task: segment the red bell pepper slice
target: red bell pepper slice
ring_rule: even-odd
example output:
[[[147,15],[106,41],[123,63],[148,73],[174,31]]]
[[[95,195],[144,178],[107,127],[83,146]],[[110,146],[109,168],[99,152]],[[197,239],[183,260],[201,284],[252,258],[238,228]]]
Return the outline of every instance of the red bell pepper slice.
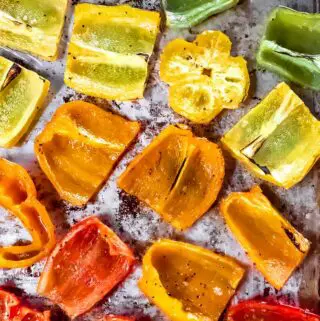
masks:
[[[227,314],[226,321],[249,321],[253,320],[266,321],[320,321],[320,316],[309,312],[299,308],[291,306],[279,304],[272,304],[261,301],[255,301],[252,300],[248,301],[244,301],[230,308]]]
[[[2,289],[0,289],[0,320],[3,321],[50,321],[50,311],[41,312],[27,307],[21,304],[19,299],[13,294]]]
[[[40,279],[38,286],[38,293],[48,298],[55,303],[61,306],[71,318],[73,318],[87,311],[107,294],[128,275],[135,260],[132,251],[119,238],[114,232],[105,225],[96,217],[89,217],[74,226],[70,231],[54,249],[49,258]]]

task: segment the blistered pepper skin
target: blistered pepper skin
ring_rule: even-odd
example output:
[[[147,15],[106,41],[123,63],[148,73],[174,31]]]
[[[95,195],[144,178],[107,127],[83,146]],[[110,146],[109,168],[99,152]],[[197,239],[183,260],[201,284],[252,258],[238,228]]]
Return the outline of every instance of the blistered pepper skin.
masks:
[[[160,76],[162,80],[170,85],[169,92],[169,106],[177,113],[196,123],[204,124],[208,123],[220,113],[224,109],[235,109],[239,107],[241,102],[245,100],[247,96],[250,84],[250,80],[246,60],[242,57],[234,57],[230,56],[231,48],[231,42],[227,35],[219,31],[205,31],[197,36],[195,40],[191,43],[182,39],[175,39],[166,45],[161,56],[160,71]]]
[[[174,28],[189,28],[198,24],[205,20],[211,16],[220,13],[233,7],[238,4],[239,0],[207,0],[203,1],[199,0],[162,0],[162,4],[165,10],[167,21],[167,25]]]
[[[306,239],[287,221],[282,217],[263,194],[259,187],[254,187],[250,192],[236,193],[231,193],[221,204],[221,212],[226,220],[228,226],[253,262],[257,268],[261,272],[271,285],[280,290],[284,285],[293,272],[301,263],[309,251],[310,246],[310,242]]]
[[[14,49],[28,52],[45,60],[52,61],[56,60],[58,56],[58,46],[60,42],[63,27],[67,8],[68,0],[21,0],[17,1],[7,0],[1,0],[0,5],[0,44]]]
[[[50,86],[50,82],[40,76],[36,73],[21,66],[1,56],[0,57],[0,146],[8,148],[12,147],[18,143],[21,138],[27,131],[39,110],[43,105]]]
[[[286,188],[290,188],[302,180],[318,159],[320,154],[320,143],[319,139],[320,131],[320,123],[311,113],[300,98],[285,83],[281,83],[274,89],[253,109],[247,114],[222,138],[222,142],[227,149],[253,173],[260,178],[282,187]]]
[[[218,320],[228,302],[235,292],[237,287],[244,275],[245,271],[235,260],[226,256],[219,255],[200,247],[186,243],[169,240],[160,240],[153,244],[148,250],[143,259],[143,275],[139,282],[139,286],[143,293],[167,315],[170,320],[175,321],[195,320],[196,321],[214,321]]]
[[[159,13],[133,8],[129,6],[104,6],[85,3],[77,5],[75,9],[75,20],[67,60],[67,66],[64,77],[66,85],[82,93],[102,98],[122,101],[142,98],[148,73],[148,61],[152,53],[156,38],[159,31],[160,17]]]
[[[169,126],[159,134],[147,148],[130,163],[126,170],[120,177],[118,181],[119,187],[143,201],[160,214],[163,219],[178,229],[183,230],[189,227],[207,211],[216,199],[222,185],[224,174],[224,161],[222,153],[217,145],[205,139],[195,137],[190,130],[185,129],[174,126]]]
[[[286,79],[302,86],[316,90],[320,90],[320,66],[319,62],[320,56],[320,30],[319,26],[320,20],[320,14],[315,14],[300,12],[284,7],[277,7],[271,13],[267,21],[266,30],[257,55],[257,61],[260,66],[276,73]]]
[[[36,138],[35,145],[35,152],[41,167],[62,198],[74,205],[80,206],[86,204],[101,187],[101,186],[108,178],[120,158],[138,134],[140,130],[140,124],[137,122],[129,121],[120,116],[107,112],[95,105],[79,101],[63,104],[56,112],[51,120],[46,126],[41,134]]]
[[[57,245],[52,252],[41,275],[37,290],[39,294],[43,295],[62,307],[72,319],[84,313],[90,309],[116,286],[125,279],[130,272],[135,260],[132,252],[125,243],[123,243],[115,233],[97,218],[92,216],[77,223]],[[106,321],[117,321],[114,318],[108,319],[107,317]],[[126,319],[122,321],[130,321]]]
[[[18,268],[27,267],[47,256],[55,245],[55,238],[54,227],[48,214],[45,208],[37,199],[36,190],[32,180],[24,168],[19,165],[0,158],[0,205],[19,219],[30,234],[32,238],[32,243],[25,245],[15,245],[4,247],[0,247],[0,268]]]

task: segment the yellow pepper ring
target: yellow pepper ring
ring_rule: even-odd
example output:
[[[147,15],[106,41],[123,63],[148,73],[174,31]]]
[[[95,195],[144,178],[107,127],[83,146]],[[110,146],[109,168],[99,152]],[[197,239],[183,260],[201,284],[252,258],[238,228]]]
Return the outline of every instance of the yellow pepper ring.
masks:
[[[55,243],[54,227],[48,214],[44,206],[37,200],[36,191],[34,184],[26,170],[19,165],[0,158],[0,205],[7,209],[10,213],[19,218],[32,237],[32,242],[27,245],[16,245],[4,247],[0,247],[0,268],[18,268],[27,267],[33,264],[49,254]]]

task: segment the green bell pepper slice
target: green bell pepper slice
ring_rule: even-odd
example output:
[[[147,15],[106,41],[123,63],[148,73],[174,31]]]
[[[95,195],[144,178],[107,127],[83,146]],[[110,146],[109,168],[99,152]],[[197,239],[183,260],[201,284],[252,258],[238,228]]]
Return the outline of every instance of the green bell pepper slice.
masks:
[[[299,12],[289,8],[280,6],[274,9],[269,16],[266,29],[265,34],[261,42],[257,57],[257,61],[260,66],[278,74],[284,78],[305,87],[320,91],[320,14],[314,14]]]
[[[166,13],[167,25],[172,27],[179,28],[188,28],[197,25],[211,16],[222,12],[231,8],[238,4],[239,0],[161,0]]]

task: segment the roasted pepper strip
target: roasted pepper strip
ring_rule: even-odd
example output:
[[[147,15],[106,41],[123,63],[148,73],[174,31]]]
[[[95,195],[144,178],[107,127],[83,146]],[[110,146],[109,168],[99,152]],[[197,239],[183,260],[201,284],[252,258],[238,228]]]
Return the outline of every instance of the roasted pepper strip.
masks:
[[[320,143],[319,139],[320,131],[320,123],[310,112],[303,102],[285,83],[281,83],[275,89],[270,92],[264,100],[240,120],[222,139],[223,144],[230,150],[233,155],[247,166],[254,174],[263,179],[282,187],[289,188],[301,181],[312,167],[319,157],[320,153]]]
[[[289,80],[296,83],[316,90],[320,90],[320,41],[319,43],[320,31],[319,27],[320,21],[320,14],[313,14],[300,12],[284,7],[277,7],[271,13],[268,19],[265,33],[260,45],[260,48],[257,57],[257,61],[260,66],[272,71]]]
[[[115,315],[108,315],[104,317],[101,321],[103,320],[104,321],[135,321],[136,319],[135,317],[131,317]]]
[[[15,295],[0,288],[0,320],[3,321],[50,321],[50,311],[40,312],[34,309],[31,309],[21,304],[19,299]]]
[[[273,321],[320,321],[320,316],[301,309],[296,307],[286,305],[278,304],[271,304],[266,302],[260,301],[255,301],[251,300],[249,301],[243,301],[237,305],[233,306],[229,309],[226,317],[226,321],[245,321],[250,320]]]
[[[36,114],[43,104],[49,89],[50,82],[46,80],[33,71],[28,70],[13,62],[1,56],[0,57],[0,147],[11,147],[15,145],[27,131]]]
[[[49,254],[55,243],[54,227],[48,214],[44,206],[37,200],[36,189],[29,175],[24,168],[19,165],[0,158],[0,204],[13,215],[19,218],[32,237],[32,242],[27,245],[0,247],[0,268],[18,268],[30,266]]]
[[[147,148],[131,162],[118,181],[118,185],[128,193],[134,195],[146,203],[156,211],[168,222],[178,229],[185,229],[189,227],[207,211],[216,199],[222,185],[224,174],[224,160],[221,152],[217,145],[202,138],[194,137],[191,131],[173,126],[169,126],[161,132]]]
[[[161,56],[160,73],[160,78],[171,86],[169,90],[169,104],[172,109],[181,115],[196,123],[208,123],[225,108],[232,109],[238,108],[240,104],[247,96],[250,82],[246,61],[241,57],[230,57],[231,45],[231,41],[225,34],[219,31],[206,31],[196,37],[193,43],[180,39],[173,40],[165,47]]]
[[[197,25],[211,16],[220,13],[233,7],[238,4],[239,0],[162,0],[162,3],[165,10],[167,21],[167,25],[172,27],[179,28],[188,28]]]
[[[0,44],[15,49],[29,52],[46,60],[52,61],[57,59],[58,55],[58,47],[60,40],[64,23],[68,0],[21,0],[17,1],[7,0],[0,0]]]
[[[56,112],[41,134],[37,138],[35,144],[35,150],[40,166],[63,199],[75,205],[85,205],[89,200],[100,188],[103,183],[110,175],[116,163],[139,132],[140,126],[138,122],[128,121],[121,117],[105,111],[94,105],[84,102],[78,101],[63,105]]]
[[[159,29],[160,18],[159,13],[133,8],[129,6],[106,6],[90,4],[78,4],[75,10],[75,21],[69,51],[65,76],[65,83],[70,87],[82,93],[107,99],[121,100],[142,99],[148,72],[148,60],[152,53]]]
[[[173,321],[181,321],[190,320],[201,321],[218,320],[220,315],[233,295],[244,274],[244,270],[234,259],[224,256],[216,254],[206,249],[186,243],[169,240],[162,240],[153,244],[148,250],[143,259],[143,276],[139,283],[139,287],[151,301],[155,304]]]
[[[272,285],[277,289],[281,289],[295,269],[303,260],[308,252],[311,243],[292,227],[291,224],[282,217],[263,194],[259,187],[254,187],[250,192],[242,193],[232,193],[221,203],[221,211],[226,220],[227,224],[239,242],[244,248],[258,269],[268,281]]]
[[[94,217],[89,217],[74,226],[71,230],[55,248],[49,258],[40,279],[38,286],[38,293],[48,298],[63,308],[72,319],[87,311],[107,294],[128,275],[134,262],[134,257],[130,249],[120,240],[116,234],[98,219]]]

